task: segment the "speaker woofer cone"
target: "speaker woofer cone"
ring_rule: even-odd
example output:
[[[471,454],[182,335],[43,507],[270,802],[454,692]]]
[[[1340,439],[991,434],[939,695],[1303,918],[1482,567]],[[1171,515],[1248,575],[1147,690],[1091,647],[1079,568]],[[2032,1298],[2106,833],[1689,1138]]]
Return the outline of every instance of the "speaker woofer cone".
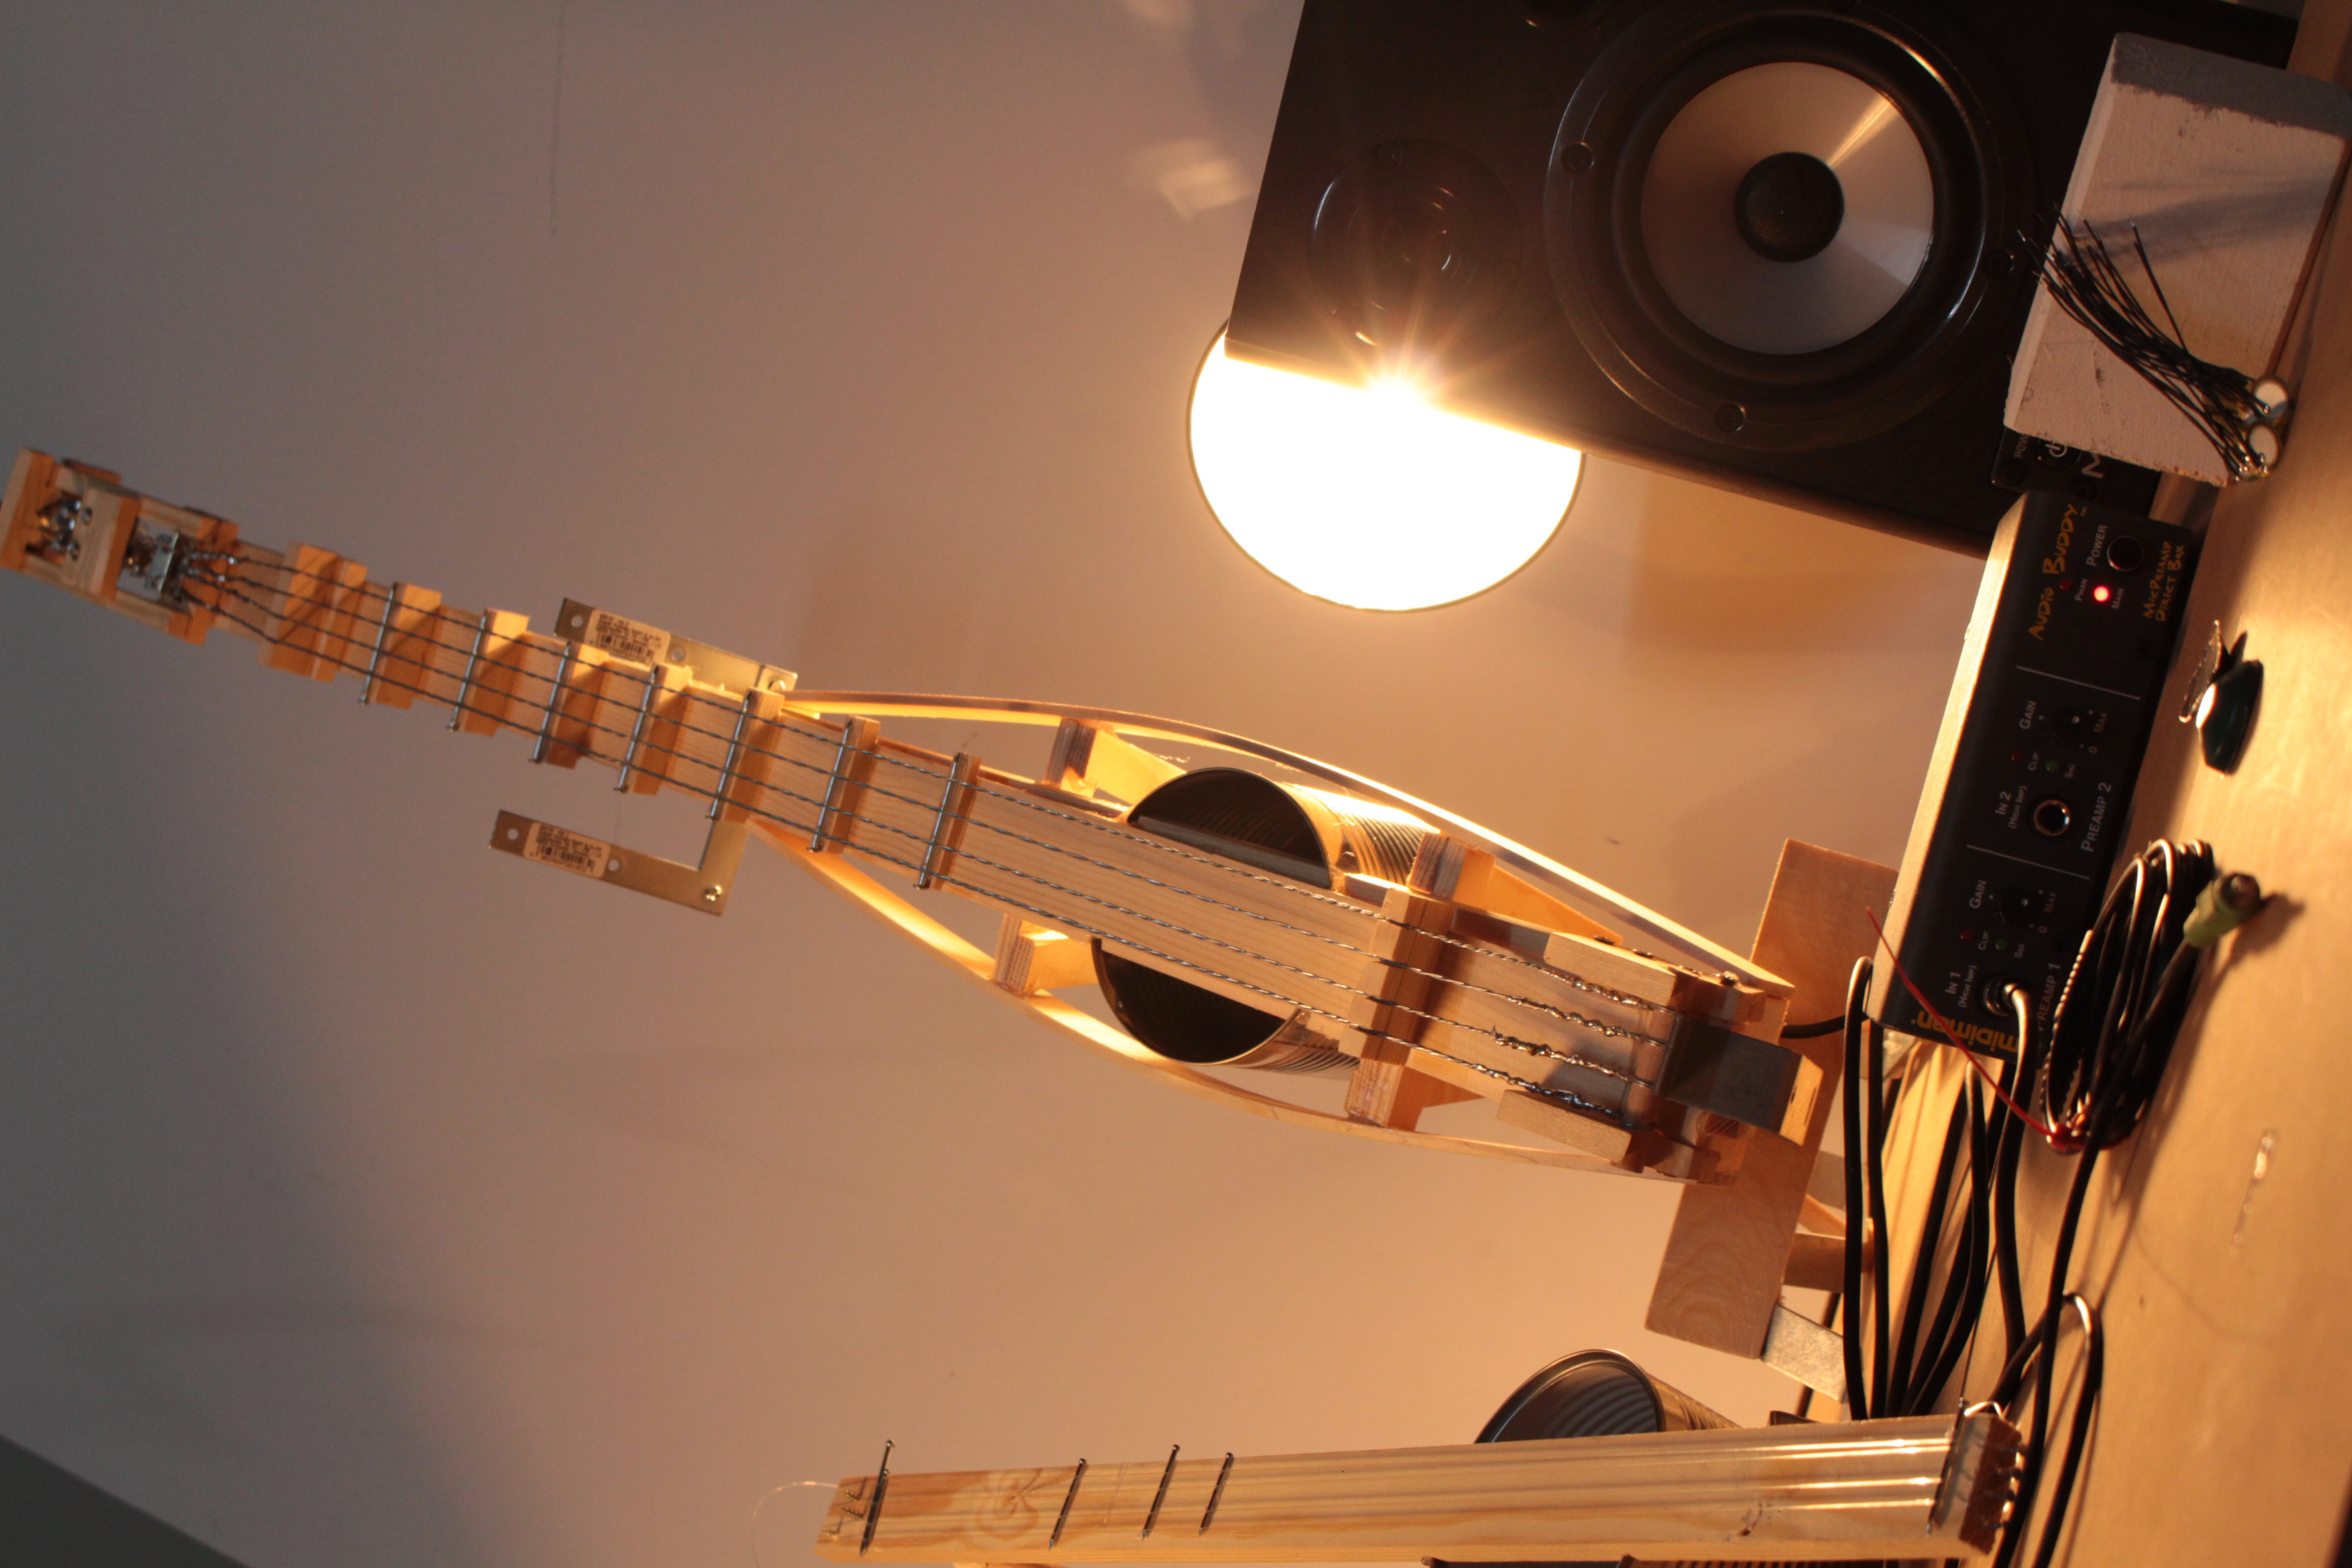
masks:
[[[1732,446],[1791,449],[1847,444],[1910,418],[1952,385],[1961,345],[2004,326],[2020,283],[2005,246],[2030,207],[2030,172],[2013,107],[1959,85],[1994,79],[1958,34],[1855,9],[1669,0],[1647,11],[1596,59],[1563,114],[1546,193],[1546,242],[1559,298],[1584,349],[1627,396],[1679,428]],[[1837,172],[1845,210],[1832,239],[1810,259],[1771,261],[1741,236],[1736,207],[1742,178],[1776,153],[1806,153]]]
[[[1859,76],[1810,61],[1782,60],[1748,68],[1712,83],[1688,102],[1662,132],[1643,175],[1640,206],[1643,243],[1653,275],[1674,306],[1698,329],[1740,350],[1781,356],[1810,353],[1850,341],[1886,317],[1917,280],[1927,258],[1936,214],[1934,179],[1917,136],[1895,103]]]

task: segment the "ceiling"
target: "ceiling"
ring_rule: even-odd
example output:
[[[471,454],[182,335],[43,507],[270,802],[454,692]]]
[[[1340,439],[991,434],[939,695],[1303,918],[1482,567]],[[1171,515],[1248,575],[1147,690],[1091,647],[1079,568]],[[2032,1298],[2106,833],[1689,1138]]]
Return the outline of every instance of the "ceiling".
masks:
[[[1033,1026],[767,856],[719,922],[583,887],[483,849],[499,807],[682,850],[693,819],[400,714],[265,671],[232,639],[194,651],[10,578],[0,596],[0,1430],[256,1567],[804,1563],[829,1479],[869,1468],[885,1437],[916,1469],[1461,1441],[1523,1375],[1563,1351],[1608,1344],[1743,1420],[1790,1398],[1785,1379],[1640,1329],[1672,1190],[1321,1137],[1174,1096]],[[1297,14],[1289,0],[443,3],[397,7],[75,0],[0,12],[0,439],[100,462],[152,491],[545,623],[566,594],[797,668],[812,685],[962,691],[1099,704],[1219,725],[1349,767],[1486,822],[1744,950],[1785,836],[1892,861],[1906,829],[1976,578],[1964,559],[1597,461],[1561,538],[1507,586],[1462,606],[1383,618],[1298,597],[1220,536],[1189,479],[1181,423],[1189,378],[1229,298]],[[1233,179],[1162,177],[1227,159]]]

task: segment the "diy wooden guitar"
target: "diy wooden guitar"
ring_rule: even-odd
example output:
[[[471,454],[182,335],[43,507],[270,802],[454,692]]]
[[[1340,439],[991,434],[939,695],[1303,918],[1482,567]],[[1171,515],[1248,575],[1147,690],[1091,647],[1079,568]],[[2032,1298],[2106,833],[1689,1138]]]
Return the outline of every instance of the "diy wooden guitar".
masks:
[[[364,704],[446,708],[451,730],[522,736],[535,762],[614,767],[625,792],[681,791],[708,801],[711,826],[702,862],[688,866],[507,812],[493,826],[493,849],[715,915],[726,907],[746,837],[758,836],[949,962],[1088,1045],[1174,1086],[1284,1121],[1507,1158],[1722,1182],[1758,1136],[1804,1138],[1821,1071],[1778,1042],[1790,987],[1750,962],[1521,847],[1370,780],[1243,738],[1170,720],[1045,703],[797,689],[791,674],[568,600],[550,636],[507,611],[453,609],[429,589],[373,581],[360,564],[305,545],[280,551],[247,542],[231,522],[125,490],[112,474],[27,451],[17,455],[0,512],[0,564],[194,643],[216,628],[259,642],[268,665],[320,680],[354,676]],[[884,737],[878,721],[896,716],[1055,727],[1049,765],[1035,779]],[[1249,1090],[1211,1070],[1348,1072],[1344,1115]],[[1476,1098],[1542,1145],[1425,1134],[1416,1123],[1429,1106]],[[980,901],[1003,916],[992,956],[958,936],[907,896],[938,892]],[[1099,985],[1124,1032],[1051,994]]]

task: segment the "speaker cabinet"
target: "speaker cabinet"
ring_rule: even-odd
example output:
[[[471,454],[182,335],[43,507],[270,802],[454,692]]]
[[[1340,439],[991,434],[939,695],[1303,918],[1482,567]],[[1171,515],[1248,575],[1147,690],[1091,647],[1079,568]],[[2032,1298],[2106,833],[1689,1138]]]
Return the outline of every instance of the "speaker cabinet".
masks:
[[[2032,295],[2034,260],[2053,220],[2115,33],[2127,31],[2283,66],[2294,32],[2284,18],[2204,0],[2095,0],[1775,4],[1759,0],[1307,0],[1228,331],[1229,351],[1261,363],[1350,381],[1409,373],[1448,407],[1577,446],[1930,542],[1981,554],[2013,495],[1994,483],[2010,362]]]

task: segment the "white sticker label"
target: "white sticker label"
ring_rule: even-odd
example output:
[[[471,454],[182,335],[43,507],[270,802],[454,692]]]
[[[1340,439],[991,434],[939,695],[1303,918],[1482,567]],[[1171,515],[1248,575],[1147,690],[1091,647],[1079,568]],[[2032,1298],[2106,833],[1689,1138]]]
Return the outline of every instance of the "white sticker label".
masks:
[[[671,636],[660,629],[600,610],[594,612],[584,643],[633,662],[648,664],[660,664],[669,650]]]
[[[533,822],[522,850],[525,858],[600,880],[604,876],[614,862],[611,845],[548,823]]]

